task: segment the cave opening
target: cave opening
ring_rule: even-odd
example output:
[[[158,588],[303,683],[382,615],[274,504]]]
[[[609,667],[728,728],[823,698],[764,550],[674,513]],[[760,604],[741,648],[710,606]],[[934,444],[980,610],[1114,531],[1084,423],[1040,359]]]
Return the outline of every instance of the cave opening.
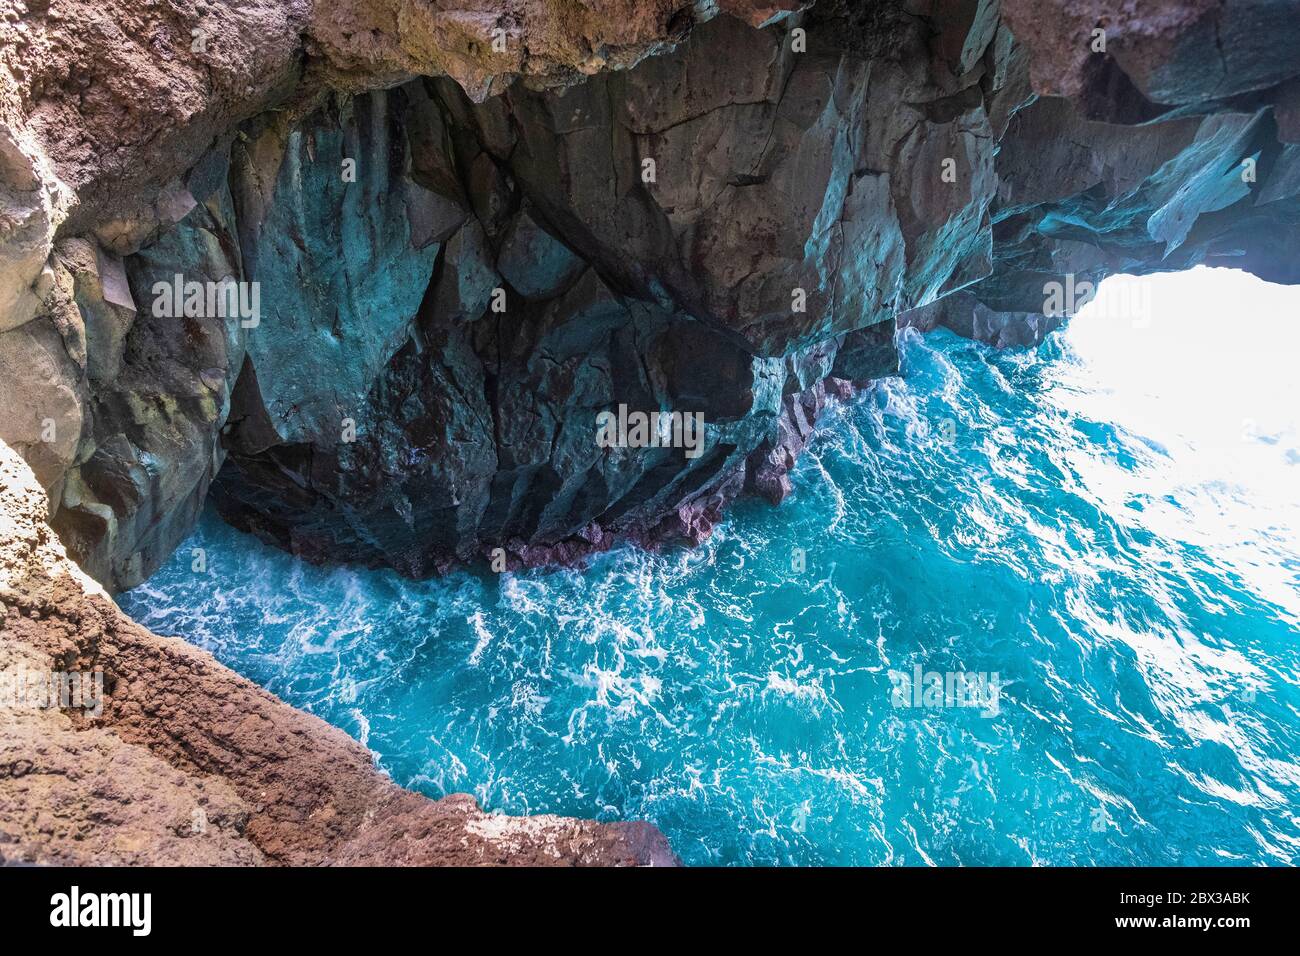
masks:
[[[1214,554],[1216,563],[1267,595],[1292,621],[1300,621],[1300,597],[1296,558],[1300,553],[1300,375],[1300,288],[1269,283],[1245,271],[1200,266],[1184,272],[1112,277],[1099,284],[1096,298],[1079,310],[1063,331],[1063,342],[1098,388],[1064,392],[1063,405],[1076,405],[1097,421],[1111,420],[1158,454],[1150,467],[1120,472],[1110,501],[1114,507],[1144,507],[1146,527],[1192,538]]]

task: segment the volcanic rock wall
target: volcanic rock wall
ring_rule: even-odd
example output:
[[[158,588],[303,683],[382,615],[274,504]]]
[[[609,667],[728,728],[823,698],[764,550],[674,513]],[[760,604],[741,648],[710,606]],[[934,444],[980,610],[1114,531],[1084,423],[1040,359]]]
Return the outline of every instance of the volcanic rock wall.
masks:
[[[228,520],[311,559],[390,565],[417,576],[488,555],[512,565],[572,560],[617,541],[699,540],[734,496],[748,489],[776,500],[826,398],[894,370],[893,323],[947,327],[1004,345],[1036,342],[1062,319],[1043,308],[1048,283],[1215,262],[1294,282],[1299,188],[1295,3],[1158,3],[1150,13],[1102,0],[1047,9],[1016,0],[920,0],[693,3],[243,3],[147,8],[120,0],[88,11],[76,4],[17,8],[4,29],[6,225],[0,286],[0,434],[28,459],[54,502],[54,525],[79,563],[112,589],[138,584],[169,555],[211,493]],[[600,448],[595,416],[620,408],[702,414],[706,439],[698,457],[677,448]],[[183,306],[182,286],[230,280],[256,293],[242,311]]]

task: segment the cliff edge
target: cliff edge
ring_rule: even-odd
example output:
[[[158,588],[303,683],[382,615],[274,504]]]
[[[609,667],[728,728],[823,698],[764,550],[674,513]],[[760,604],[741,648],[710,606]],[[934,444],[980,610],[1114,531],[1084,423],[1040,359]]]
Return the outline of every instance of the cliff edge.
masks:
[[[47,523],[48,498],[23,460],[0,441],[0,708],[0,863],[81,865],[671,865],[677,862],[663,835],[649,823],[599,823],[547,815],[520,818],[484,813],[468,794],[432,800],[403,789],[374,767],[369,752],[338,729],[293,708],[219,664],[207,653],[179,639],[156,636],[123,615],[103,590],[72,563]],[[61,701],[47,690],[64,675],[85,675],[85,684]]]

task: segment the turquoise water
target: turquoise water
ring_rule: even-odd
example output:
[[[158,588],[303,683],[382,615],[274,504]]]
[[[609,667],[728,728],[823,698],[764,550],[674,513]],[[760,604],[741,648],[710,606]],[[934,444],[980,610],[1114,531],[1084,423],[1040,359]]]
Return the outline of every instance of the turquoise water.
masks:
[[[1252,391],[1292,340],[1254,341],[1252,365],[1237,369],[1214,315],[1198,351],[1173,345],[1164,318],[1135,332],[1082,316],[1038,350],[1000,353],[945,333],[902,336],[903,373],[836,410],[793,474],[794,494],[779,509],[745,501],[702,548],[651,554],[619,549],[580,572],[463,573],[416,583],[385,572],[311,568],[228,528],[211,514],[157,577],[119,600],[130,614],[158,632],[184,635],[281,697],[336,724],[369,747],[396,781],[432,795],[470,791],[490,810],[655,821],[685,861],[696,864],[1255,864],[1300,863],[1300,475],[1294,382],[1267,399]],[[898,706],[891,675],[981,673],[998,682],[994,706]],[[192,548],[206,549],[207,573],[194,572]],[[1173,382],[1152,385],[1152,360]]]

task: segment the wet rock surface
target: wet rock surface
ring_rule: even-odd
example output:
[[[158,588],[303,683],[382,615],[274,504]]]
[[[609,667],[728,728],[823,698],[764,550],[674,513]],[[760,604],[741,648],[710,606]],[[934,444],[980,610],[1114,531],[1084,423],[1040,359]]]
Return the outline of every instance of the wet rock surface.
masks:
[[[889,333],[895,324],[948,328],[1002,346],[1035,345],[1081,303],[1044,308],[1050,283],[1229,260],[1275,279],[1289,274],[1278,250],[1294,246],[1295,195],[1270,105],[1213,102],[1140,125],[1088,119],[1075,101],[1031,93],[1029,61],[987,4],[883,5],[872,13],[832,2],[759,31],[726,16],[699,27],[681,48],[557,93],[518,84],[480,104],[446,79],[404,87],[409,125],[422,131],[413,162],[463,213],[411,332],[361,406],[338,409],[358,426],[355,442],[319,430],[305,443],[240,450],[237,423],[225,444],[236,451],[215,496],[227,519],[314,560],[355,560],[427,575],[461,561],[499,555],[510,565],[575,559],[618,541],[697,540],[740,490],[783,498],[792,420],[825,400],[827,377],[863,381],[895,372]],[[709,437],[698,459],[674,449],[599,449],[594,443],[596,415],[620,407],[702,413]],[[259,420],[263,410],[235,408],[234,419]],[[1240,175],[1246,159],[1255,163],[1256,184]]]
[[[683,48],[556,94],[516,84],[501,97],[477,105],[450,81],[416,81],[387,95],[413,134],[411,175],[461,209],[462,223],[436,264],[422,308],[406,309],[409,334],[363,402],[338,401],[335,420],[304,431],[280,420],[256,355],[252,364],[260,389],[238,388],[222,445],[232,454],[213,495],[228,520],[314,560],[354,560],[426,575],[458,561],[497,556],[509,566],[576,558],[624,539],[645,544],[706,535],[732,496],[778,478],[749,474],[749,462],[782,460],[796,394],[820,408],[839,336],[879,328],[874,349],[892,354],[889,332],[898,308],[933,296],[958,275],[987,268],[988,242],[946,243],[941,237],[983,219],[993,195],[989,156],[977,140],[987,121],[974,105],[933,123],[919,107],[897,116],[877,144],[867,130],[872,69],[882,89],[928,102],[961,88],[949,65],[872,59],[843,43],[845,23],[833,10],[826,21],[788,20],[761,32],[728,17],[701,26]],[[702,416],[706,433],[702,448],[599,448],[597,416],[621,408]],[[913,158],[900,139],[921,145],[928,129],[956,151],[952,196],[916,207]],[[894,39],[924,50],[924,26],[900,14],[887,25]],[[889,355],[864,361],[844,376],[864,380],[895,370]],[[888,171],[896,149],[908,183],[895,186]],[[282,349],[285,339],[269,332],[264,348]],[[268,443],[263,424],[270,420],[280,441]]]

